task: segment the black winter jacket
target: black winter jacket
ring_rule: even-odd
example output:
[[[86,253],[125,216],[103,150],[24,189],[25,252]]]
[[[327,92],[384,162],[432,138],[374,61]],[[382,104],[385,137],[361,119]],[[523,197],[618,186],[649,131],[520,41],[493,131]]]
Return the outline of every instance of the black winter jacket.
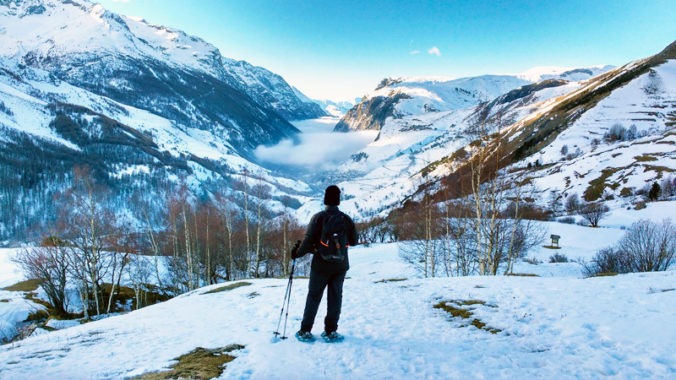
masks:
[[[321,258],[320,254],[315,254],[320,244],[323,223],[327,215],[340,212],[337,206],[326,206],[326,209],[314,215],[311,220],[308,226],[305,237],[298,251],[298,257],[301,257],[308,253],[314,254],[311,266],[313,270],[329,273],[335,273],[344,272],[349,269],[349,254],[343,262],[339,263],[330,263]],[[358,244],[357,232],[354,223],[350,217],[345,215],[348,222],[348,226],[347,235],[349,246],[354,246]]]

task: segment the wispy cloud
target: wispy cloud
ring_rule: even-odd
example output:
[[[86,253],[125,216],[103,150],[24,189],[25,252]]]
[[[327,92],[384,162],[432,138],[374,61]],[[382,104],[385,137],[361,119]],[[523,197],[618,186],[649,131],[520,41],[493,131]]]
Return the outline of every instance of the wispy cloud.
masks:
[[[413,50],[408,54],[413,55],[417,55],[421,53],[420,50]]]
[[[112,0],[113,2],[120,3],[127,3],[131,0]]]
[[[432,55],[441,56],[441,52],[438,47],[434,46],[428,50],[428,54]]]

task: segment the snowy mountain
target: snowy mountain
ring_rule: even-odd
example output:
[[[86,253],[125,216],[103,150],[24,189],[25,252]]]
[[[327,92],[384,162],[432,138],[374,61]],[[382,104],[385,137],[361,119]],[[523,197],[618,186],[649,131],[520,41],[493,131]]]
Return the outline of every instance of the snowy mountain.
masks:
[[[315,100],[315,102],[321,106],[330,116],[337,117],[341,117],[346,114],[349,110],[353,108],[355,104],[358,100],[356,102],[344,101],[320,100]]]
[[[336,127],[336,131],[380,129],[386,118],[391,117],[395,119],[411,115],[465,109],[476,106],[480,103],[489,101],[519,87],[547,80],[557,79],[575,82],[585,80],[609,70],[612,66],[597,67],[576,69],[553,67],[534,68],[518,75],[492,75],[455,79],[433,78],[385,78],[372,93],[368,94],[355,106],[350,110]]]
[[[438,112],[456,110],[468,108],[478,105],[481,101],[492,99],[510,90],[528,83],[528,81],[511,76],[495,76],[487,75],[478,77],[465,78],[453,80],[432,80],[415,78],[407,79],[384,79],[375,90],[364,97],[361,102],[351,109],[335,127],[335,131],[366,130],[372,129],[380,130],[386,119],[390,117],[394,119],[431,112]]]
[[[232,189],[243,179],[242,172],[257,173],[260,182],[270,186],[272,198],[309,191],[307,184],[275,175],[255,163],[254,149],[262,145],[272,145],[284,139],[296,140],[299,132],[288,120],[320,116],[324,113],[317,104],[303,100],[281,77],[264,69],[223,57],[215,47],[202,40],[179,31],[112,13],[89,1],[30,0],[18,2],[0,2],[0,171],[3,182],[0,217],[0,242],[49,221],[58,205],[49,200],[69,185],[74,166],[90,166],[96,180],[114,189],[111,204],[124,204],[134,194],[152,210],[162,210],[157,199],[168,199],[174,186],[183,181],[197,193],[217,190],[237,195]],[[270,200],[267,206],[279,213],[286,209],[279,202]]]
[[[261,144],[270,144],[298,133],[286,120],[323,116],[322,112],[316,105],[302,102],[282,78],[262,68],[224,58],[215,47],[200,39],[166,27],[151,25],[142,20],[119,16],[87,1],[34,0],[17,3],[11,2],[0,8],[3,28],[0,55],[15,60],[22,65],[47,71],[57,79],[124,104],[149,111],[173,121],[180,127],[189,125],[204,130],[216,130],[219,138],[233,142],[242,153]]]
[[[51,198],[67,185],[74,165],[91,164],[97,178],[115,190],[113,204],[139,198],[151,206],[156,198],[166,198],[181,181],[200,194],[212,194],[215,189],[229,192],[242,204],[249,172],[272,189],[265,203],[272,213],[291,212],[303,222],[321,206],[320,198],[308,199],[330,182],[339,182],[345,195],[343,207],[360,219],[387,214],[427,183],[438,183],[462,174],[463,160],[473,152],[477,120],[487,121],[491,133],[511,131],[510,162],[517,169],[538,164],[532,171],[543,194],[554,191],[559,197],[575,192],[589,199],[638,195],[645,184],[668,175],[673,168],[670,146],[673,135],[673,58],[660,65],[649,59],[601,74],[610,67],[571,68],[538,68],[519,75],[491,75],[459,79],[425,78],[387,79],[351,109],[335,127],[336,131],[377,131],[377,138],[365,147],[360,141],[329,145],[340,150],[341,163],[332,161],[328,171],[292,167],[284,173],[274,158],[264,161],[256,155],[262,146],[285,145],[285,155],[318,151],[336,136],[318,135],[310,151],[299,148],[299,131],[286,120],[313,116],[323,111],[278,76],[262,68],[223,57],[217,49],[201,39],[165,27],[149,25],[145,21],[116,15],[88,2],[49,0],[1,3],[0,10],[0,172],[6,184],[0,210],[0,236],[6,238],[53,213]],[[616,123],[635,139],[618,141],[603,138]],[[638,157],[612,177],[607,168],[618,168],[623,159]],[[601,191],[587,190],[593,182],[606,182]],[[567,174],[560,178],[545,165],[553,165]],[[593,165],[585,174],[575,168]],[[353,154],[342,147],[359,146]],[[645,147],[637,157],[629,151]]]
[[[470,105],[465,108],[453,109],[442,111],[429,109],[425,111],[425,101],[431,97],[418,97],[403,100],[399,103],[395,101],[390,104],[392,110],[402,107],[409,100],[413,106],[423,105],[422,110],[418,107],[409,107],[410,114],[401,113],[398,117],[384,116],[375,141],[352,155],[352,160],[343,163],[337,170],[342,187],[349,196],[342,206],[359,215],[367,217],[374,215],[386,216],[391,210],[400,206],[402,202],[416,192],[421,185],[442,178],[446,172],[440,172],[437,176],[429,178],[422,175],[424,169],[426,174],[453,153],[471,144],[477,134],[472,133],[478,109],[487,105],[480,106],[477,97],[465,98]],[[567,93],[579,87],[579,82],[551,81],[541,84],[531,84],[519,79],[514,79],[516,83],[527,83],[523,86],[513,89],[509,86],[488,104],[507,101],[501,106],[513,110],[510,116],[505,118],[510,120],[524,117],[534,110],[532,105]],[[381,99],[385,102],[396,100],[396,96],[370,99]],[[364,119],[374,120],[371,113],[367,111],[364,115]],[[348,113],[338,126],[350,118]],[[367,99],[350,112],[367,103]],[[456,93],[467,94],[463,90]]]
[[[540,82],[549,79],[560,79],[575,82],[589,79],[615,68],[614,66],[608,65],[601,65],[597,66],[582,68],[549,66],[539,67],[535,67],[516,75],[518,77],[534,83]]]
[[[320,105],[310,99],[294,87],[290,86],[282,77],[264,68],[254,66],[245,61],[236,61],[224,57],[224,66],[226,70],[237,82],[235,87],[248,94],[258,103],[268,105],[275,110],[287,120],[297,120],[319,118],[327,115]]]
[[[564,198],[574,193],[588,201],[604,200],[624,206],[643,200],[640,194],[653,183],[669,178],[676,169],[676,157],[674,131],[676,123],[676,42],[657,55],[633,62],[583,82],[579,82],[573,90],[532,103],[526,90],[521,98],[516,94],[508,94],[487,105],[480,113],[485,114],[487,124],[496,123],[496,116],[500,114],[504,127],[486,148],[492,155],[500,150],[501,164],[513,177],[532,181],[543,193],[541,199]],[[462,175],[463,165],[458,160],[448,157],[429,168],[437,175],[449,175],[456,180]],[[534,93],[558,92],[556,82],[541,82],[555,86]]]
[[[202,346],[207,360],[228,351],[233,360],[208,378],[236,379],[455,378],[670,378],[676,370],[676,360],[672,348],[676,330],[669,327],[674,318],[674,271],[581,279],[579,262],[547,263],[552,250],[539,246],[529,260],[517,262],[516,271],[532,276],[477,276],[446,278],[421,278],[400,257],[397,243],[353,248],[350,252],[351,268],[345,283],[343,308],[339,330],[346,340],[331,346],[321,341],[310,344],[298,342],[292,337],[300,322],[309,279],[295,276],[290,296],[287,340],[275,340],[272,333],[277,329],[287,279],[257,279],[212,285],[144,309],[64,329],[63,321],[50,320],[49,324],[60,331],[48,332],[40,329],[27,339],[0,347],[1,376],[8,379],[53,378],[120,379],[170,369],[180,356],[195,369],[204,367],[199,355],[183,356]],[[656,205],[638,213],[620,210],[613,215],[614,228],[594,228],[545,222],[548,233],[559,233],[563,238],[559,254],[589,259],[596,250],[615,243],[625,233],[621,228],[635,218],[661,219],[666,213]],[[22,293],[0,290],[0,318],[26,314],[32,309],[23,307]],[[0,269],[7,273],[11,251],[0,249]],[[326,305],[321,303],[313,333],[319,334]],[[454,316],[442,309],[440,305],[455,305],[467,318]],[[284,332],[283,319],[278,330]]]
[[[467,158],[476,151],[477,125],[485,125],[489,134],[504,130],[497,142],[508,142],[500,146],[512,158],[502,164],[506,171],[523,174],[525,169],[539,189],[538,203],[545,208],[550,196],[561,200],[574,193],[588,201],[601,199],[619,207],[630,207],[641,200],[646,186],[669,177],[676,168],[673,146],[675,107],[674,44],[655,56],[636,61],[593,77],[586,73],[584,80],[572,82],[559,77],[532,83],[516,77],[501,77],[494,92],[486,90],[486,77],[464,79],[465,88],[452,81],[413,81],[385,80],[378,89],[349,112],[337,126],[336,130],[378,129],[379,133],[375,141],[352,155],[352,160],[339,167],[341,186],[349,195],[343,207],[361,216],[386,215],[426,184],[440,190],[443,184],[458,189],[467,169]],[[627,132],[619,139],[612,137],[611,129]],[[537,79],[545,75],[539,69]]]

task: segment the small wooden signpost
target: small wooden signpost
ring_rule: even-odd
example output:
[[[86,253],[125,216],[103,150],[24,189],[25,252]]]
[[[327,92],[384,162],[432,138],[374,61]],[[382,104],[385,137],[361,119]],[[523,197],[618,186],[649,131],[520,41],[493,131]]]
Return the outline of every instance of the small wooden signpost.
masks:
[[[559,246],[559,242],[560,236],[558,235],[552,234],[550,237],[552,242],[552,246],[558,247]]]

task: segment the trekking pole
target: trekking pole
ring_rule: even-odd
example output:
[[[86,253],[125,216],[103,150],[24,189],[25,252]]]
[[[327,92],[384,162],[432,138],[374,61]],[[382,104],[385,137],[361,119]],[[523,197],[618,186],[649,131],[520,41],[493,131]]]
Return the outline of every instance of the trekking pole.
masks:
[[[293,259],[288,282],[284,297],[280,311],[280,314],[278,322],[277,327],[273,335],[280,336],[279,330],[282,318],[286,307],[286,317],[284,327],[284,331],[280,339],[287,339],[286,332],[286,328],[288,317],[288,310],[290,302],[290,296],[291,292],[293,275],[295,267],[295,259]]]
[[[283,334],[282,338],[285,339],[286,337],[286,332],[290,302],[291,290],[292,289],[293,275],[295,267],[295,259],[292,260],[292,265],[290,273],[289,281],[288,286],[289,284],[289,292],[288,290],[289,295],[287,298],[286,312],[285,317],[284,327]]]

